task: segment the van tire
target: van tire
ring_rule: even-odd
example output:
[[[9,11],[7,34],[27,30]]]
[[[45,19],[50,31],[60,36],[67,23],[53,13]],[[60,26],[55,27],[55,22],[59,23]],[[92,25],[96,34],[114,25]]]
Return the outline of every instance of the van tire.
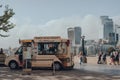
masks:
[[[10,61],[9,65],[10,69],[17,69],[18,67],[18,63],[15,61]]]
[[[52,65],[53,70],[55,67],[55,70],[59,71],[60,69],[61,71],[62,67],[60,63],[56,62],[55,62],[53,67]]]

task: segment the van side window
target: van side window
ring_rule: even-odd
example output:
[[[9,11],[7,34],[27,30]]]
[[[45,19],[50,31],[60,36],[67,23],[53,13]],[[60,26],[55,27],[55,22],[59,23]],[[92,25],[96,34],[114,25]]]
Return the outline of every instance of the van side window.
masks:
[[[15,54],[20,54],[21,55],[23,53],[22,48],[23,47],[20,47]]]
[[[60,43],[38,43],[38,54],[41,55],[47,55],[56,54],[58,50],[58,44]]]

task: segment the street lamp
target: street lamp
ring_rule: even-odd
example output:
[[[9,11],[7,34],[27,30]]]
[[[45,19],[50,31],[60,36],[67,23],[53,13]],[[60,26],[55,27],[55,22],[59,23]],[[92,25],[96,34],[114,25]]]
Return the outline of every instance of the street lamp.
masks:
[[[83,56],[86,56],[84,46],[84,42],[85,36],[83,36],[81,37],[82,41],[82,46]]]
[[[81,37],[82,41],[82,46],[83,58],[83,63],[87,63],[86,52],[85,54],[84,42],[85,36],[83,36]]]

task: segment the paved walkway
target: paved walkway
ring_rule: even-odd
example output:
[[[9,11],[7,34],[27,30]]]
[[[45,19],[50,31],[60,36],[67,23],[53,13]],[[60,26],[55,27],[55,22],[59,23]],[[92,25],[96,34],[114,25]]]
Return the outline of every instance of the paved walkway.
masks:
[[[101,73],[111,75],[120,75],[120,65],[110,65],[98,64],[94,65],[96,64],[92,65],[94,64],[81,64],[81,65],[77,63],[76,63],[74,68],[77,69],[91,71]]]
[[[32,70],[32,74],[30,75],[22,75],[22,70],[11,70],[7,67],[0,67],[0,80],[120,80],[120,76],[118,75],[110,75],[98,73],[91,71],[87,71],[82,69],[82,67],[79,71],[78,69],[68,70],[56,71],[56,73],[53,77],[52,72],[51,70]]]

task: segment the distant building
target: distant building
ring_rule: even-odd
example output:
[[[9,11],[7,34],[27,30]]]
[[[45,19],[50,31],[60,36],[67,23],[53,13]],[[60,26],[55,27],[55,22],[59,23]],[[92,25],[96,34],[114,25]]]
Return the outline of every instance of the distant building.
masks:
[[[109,36],[111,32],[112,34],[114,31],[113,24],[113,20],[111,19],[107,16],[101,16],[101,18],[100,16],[103,27],[103,39],[106,40],[112,41],[110,40],[112,39],[108,37],[111,37]]]
[[[72,28],[68,28],[67,30],[68,34],[68,38],[70,41],[72,46],[72,50],[75,55],[79,53],[80,44],[81,40],[81,28],[79,27],[76,27]]]
[[[81,39],[81,28],[79,27],[76,27],[72,28],[68,28],[68,40],[69,38],[72,44],[72,46],[80,45]]]
[[[74,42],[75,42],[74,34],[74,30],[75,29],[71,28],[66,29],[69,31],[67,31],[68,33],[68,38],[70,41],[72,45],[72,47]]]
[[[109,39],[110,39],[109,43],[114,45],[115,44],[119,41],[119,34],[117,33],[110,33],[109,35]]]
[[[103,40],[107,41],[108,43],[112,45],[116,45],[119,40],[119,35],[116,30],[116,26],[113,25],[113,20],[111,19],[107,16],[101,16],[101,18],[100,16],[103,27]],[[115,30],[114,28],[115,26]],[[117,27],[118,27],[118,26],[117,25]]]

